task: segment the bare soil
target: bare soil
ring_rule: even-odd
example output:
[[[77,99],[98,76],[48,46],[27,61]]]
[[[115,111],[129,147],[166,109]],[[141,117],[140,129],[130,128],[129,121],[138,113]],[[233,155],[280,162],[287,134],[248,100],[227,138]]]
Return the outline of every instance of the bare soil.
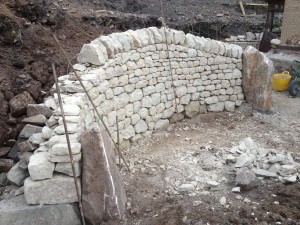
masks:
[[[261,114],[251,110],[250,106],[245,103],[233,113],[229,112],[202,114],[192,119],[173,125],[164,130],[157,132],[150,138],[141,141],[126,151],[125,157],[129,162],[131,169],[131,173],[123,171],[127,191],[128,199],[126,218],[123,224],[163,225],[188,224],[207,225],[228,224],[300,224],[300,183],[286,185],[275,179],[264,179],[258,187],[246,192],[238,193],[230,192],[235,185],[235,175],[234,164],[225,163],[226,150],[239,143],[243,138],[250,137],[262,147],[291,152],[296,162],[300,162],[298,139],[300,134],[300,98],[291,98],[285,93],[273,92],[274,107],[271,114]],[[187,183],[194,183],[197,188],[191,192],[182,192],[178,190],[180,185]],[[210,190],[205,183],[209,180],[214,180],[220,183],[219,187],[214,190]],[[222,197],[227,198],[224,206],[219,202]]]

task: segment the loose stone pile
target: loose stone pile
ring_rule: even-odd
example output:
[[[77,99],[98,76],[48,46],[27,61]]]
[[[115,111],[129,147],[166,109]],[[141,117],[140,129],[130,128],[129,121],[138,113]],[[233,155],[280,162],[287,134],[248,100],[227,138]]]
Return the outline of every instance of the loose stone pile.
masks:
[[[152,28],[118,33],[100,37],[89,44],[84,45],[78,57],[79,64],[73,65],[80,76],[85,87],[112,134],[113,139],[117,140],[117,120],[120,132],[120,141],[134,141],[144,136],[149,136],[154,129],[159,129],[173,122],[179,121],[185,117],[192,117],[199,113],[209,112],[230,111],[241,104],[244,98],[241,85],[242,51],[241,47],[195,36],[179,31],[167,29],[167,37],[162,29]],[[34,155],[30,157],[28,168],[30,176],[24,183],[25,197],[27,204],[45,204],[68,203],[77,201],[75,189],[73,181],[64,128],[62,123],[61,110],[58,106],[57,95],[45,99],[45,106],[52,110],[53,114],[47,121],[41,133],[33,134],[29,140],[35,147]],[[80,176],[81,145],[79,139],[81,133],[84,129],[98,126],[99,120],[95,115],[92,106],[74,74],[70,74],[59,77],[59,84],[62,91],[62,97],[73,154],[73,158],[76,162],[76,175]],[[169,64],[168,54],[170,56],[171,66]],[[165,43],[166,38],[168,43],[168,49]]]
[[[277,179],[284,183],[293,183],[298,181],[300,177],[300,164],[295,162],[291,154],[287,152],[271,149],[267,149],[261,148],[249,137],[240,142],[239,146],[234,146],[230,151],[231,154],[226,157],[227,162],[235,162],[235,167],[238,168],[237,175],[237,185],[246,186],[246,190],[257,185],[257,182],[255,178],[255,175],[260,178],[270,178]]]

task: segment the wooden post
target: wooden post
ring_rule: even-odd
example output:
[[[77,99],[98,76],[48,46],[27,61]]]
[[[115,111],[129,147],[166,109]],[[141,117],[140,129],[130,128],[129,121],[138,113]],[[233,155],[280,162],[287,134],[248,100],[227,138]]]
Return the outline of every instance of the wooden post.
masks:
[[[239,2],[240,6],[243,16],[246,16],[243,4],[243,2],[241,1]]]

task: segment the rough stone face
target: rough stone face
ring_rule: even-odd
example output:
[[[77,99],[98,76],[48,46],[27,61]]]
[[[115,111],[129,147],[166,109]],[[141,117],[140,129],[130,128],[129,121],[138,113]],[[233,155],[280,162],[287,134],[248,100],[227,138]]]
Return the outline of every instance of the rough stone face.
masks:
[[[57,163],[55,169],[55,171],[61,173],[65,174],[69,176],[73,176],[73,173],[71,163]],[[81,163],[79,162],[75,162],[74,164],[76,176],[77,177],[81,175]]]
[[[0,157],[0,172],[9,172],[10,170],[13,166],[14,161],[11,159],[1,159]]]
[[[32,144],[29,140],[26,141],[18,143],[18,146],[21,153],[24,152],[32,151],[36,149],[37,147]]]
[[[142,133],[146,131],[147,131],[148,127],[148,126],[144,120],[139,120],[139,122],[134,126],[136,134],[137,133]]]
[[[23,183],[23,182],[29,175],[28,171],[20,168],[19,165],[19,163],[16,164],[16,165],[12,167],[10,171],[8,172],[7,177],[9,181],[17,185],[17,186],[21,186]]]
[[[72,203],[78,201],[73,177],[66,176],[60,175],[54,175],[52,179],[49,179],[37,181],[32,180],[30,177],[25,180],[24,185],[24,191],[25,199],[26,203],[31,205],[34,204],[55,204]],[[80,188],[80,181],[81,180],[77,179],[77,180]]]
[[[272,105],[272,77],[274,73],[274,67],[272,61],[263,54],[253,47],[249,46],[245,49],[243,56],[243,79],[242,81],[246,99],[249,104],[253,104],[253,108],[257,110],[266,112],[271,109]]]
[[[0,201],[0,224],[3,225],[13,224],[16,225],[40,225],[44,224],[51,225],[60,225],[64,224],[75,225],[81,225],[79,210],[76,204],[44,205],[29,206],[26,203],[23,195],[9,199]]]
[[[5,155],[12,149],[9,147],[1,147],[0,150],[0,157]]]
[[[27,106],[27,116],[30,117],[38,115],[43,115],[47,118],[50,118],[51,117],[53,113],[52,110],[47,107],[43,104],[30,104],[28,105]]]
[[[87,222],[91,224],[100,224],[104,217],[117,220],[121,219],[124,213],[125,209],[126,194],[122,182],[114,157],[114,152],[108,136],[104,130],[92,129],[83,133],[81,137],[81,141],[83,149],[82,185],[82,200],[83,208]]]
[[[42,129],[44,128],[41,127],[28,124],[22,129],[22,130],[19,135],[19,137],[26,139],[30,138],[30,136],[32,136],[34,134],[42,132]]]
[[[241,189],[247,191],[252,189],[258,186],[260,182],[260,181],[255,175],[252,171],[246,168],[242,168],[237,171],[236,178],[236,186],[243,188]]]
[[[68,145],[63,143],[59,143],[57,144],[56,144],[50,149],[49,153],[55,155],[59,156],[59,155],[63,156],[65,155],[69,155]],[[77,154],[81,152],[81,144],[79,143],[70,143],[71,147],[72,154]]]
[[[41,114],[40,114],[38,115],[37,115],[25,118],[22,121],[23,123],[35,125],[40,126],[44,126],[46,122],[46,120],[47,120],[45,116]]]
[[[77,58],[77,61],[81,63],[90,63],[96,65],[100,65],[104,64],[107,58],[102,48],[94,43],[90,43],[90,44],[84,44]]]
[[[15,96],[9,101],[9,104],[12,115],[17,117],[21,115],[26,113],[27,105],[33,103],[34,100],[33,99],[30,94],[26,91],[22,92],[22,93]]]
[[[197,115],[198,114],[199,114],[200,107],[200,103],[197,101],[192,101],[194,102],[190,102],[185,108],[186,114],[189,118],[191,118]]]
[[[30,161],[28,166],[28,170],[31,178],[33,180],[40,180],[52,178],[52,176],[54,169],[55,166],[53,162],[48,161],[48,153],[46,152],[38,152],[40,153],[36,153],[30,157]]]

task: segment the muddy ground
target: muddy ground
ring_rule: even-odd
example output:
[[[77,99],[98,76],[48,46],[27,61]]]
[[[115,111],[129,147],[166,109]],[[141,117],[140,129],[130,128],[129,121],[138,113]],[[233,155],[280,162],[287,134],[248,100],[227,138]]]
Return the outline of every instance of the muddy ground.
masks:
[[[291,152],[296,162],[300,162],[300,148],[299,144],[300,126],[300,99],[291,98],[285,93],[273,92],[274,107],[270,115],[251,112],[251,107],[245,103],[234,112],[229,112],[202,114],[192,119],[171,126],[166,130],[157,132],[150,138],[138,143],[126,151],[125,156],[131,167],[131,173],[123,171],[128,198],[126,218],[123,224],[134,225],[158,225],[193,224],[197,225],[238,224],[248,225],[257,224],[263,225],[283,224],[287,225],[300,224],[300,183],[286,185],[275,179],[263,179],[258,187],[246,192],[236,193],[230,192],[235,185],[235,175],[234,164],[226,164],[225,159],[226,151],[246,137],[251,137],[260,147]],[[197,190],[190,192],[181,192],[177,190],[181,183],[193,183],[197,185]],[[206,180],[213,180],[219,182],[220,186],[212,191],[206,185]],[[224,206],[219,202],[223,196],[227,200]]]

